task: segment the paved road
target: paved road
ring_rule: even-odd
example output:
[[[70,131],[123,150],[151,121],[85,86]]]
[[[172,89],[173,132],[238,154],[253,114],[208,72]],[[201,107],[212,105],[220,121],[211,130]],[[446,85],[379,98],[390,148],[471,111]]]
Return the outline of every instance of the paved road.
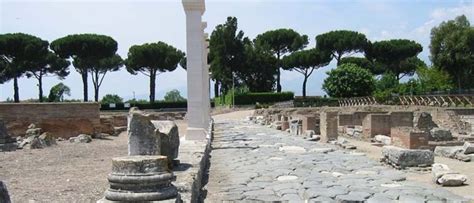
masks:
[[[238,200],[254,200],[269,201],[288,200],[292,202],[302,202],[306,200],[313,202],[321,201],[328,202],[364,201],[371,202],[390,202],[396,200],[400,202],[442,202],[446,200],[450,202],[461,202],[466,200],[446,190],[419,183],[406,181],[404,173],[387,167],[366,157],[364,154],[338,149],[334,146],[305,140],[299,137],[292,137],[286,133],[244,121],[223,121],[216,123],[214,139],[212,143],[213,149],[211,153],[208,184],[204,187],[208,190],[205,202],[216,202]]]

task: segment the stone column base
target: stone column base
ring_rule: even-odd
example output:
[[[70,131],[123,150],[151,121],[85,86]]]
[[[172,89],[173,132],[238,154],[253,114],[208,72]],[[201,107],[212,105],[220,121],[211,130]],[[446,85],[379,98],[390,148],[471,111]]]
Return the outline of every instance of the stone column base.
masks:
[[[188,127],[187,130],[185,137],[185,140],[204,140],[208,139],[207,131],[203,128],[196,128]]]

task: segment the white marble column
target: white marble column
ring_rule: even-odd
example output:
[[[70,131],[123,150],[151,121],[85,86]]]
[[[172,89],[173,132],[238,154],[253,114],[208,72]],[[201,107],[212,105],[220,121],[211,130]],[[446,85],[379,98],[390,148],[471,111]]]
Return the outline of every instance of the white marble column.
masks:
[[[206,139],[209,122],[210,109],[209,108],[209,88],[206,88],[209,78],[207,64],[207,53],[205,58],[204,55],[205,48],[204,37],[204,25],[202,21],[202,16],[205,10],[205,0],[182,0],[183,5],[186,15],[186,30],[187,77],[187,95],[188,103],[187,122],[188,126],[185,138],[187,140],[201,140]]]

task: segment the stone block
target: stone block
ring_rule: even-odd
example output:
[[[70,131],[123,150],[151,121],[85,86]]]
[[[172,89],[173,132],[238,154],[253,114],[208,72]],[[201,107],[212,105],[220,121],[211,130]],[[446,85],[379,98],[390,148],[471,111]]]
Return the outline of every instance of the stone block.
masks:
[[[466,154],[474,154],[474,144],[469,142],[465,142],[463,146],[463,153]]]
[[[383,155],[382,159],[387,163],[392,165],[398,168],[414,167],[423,166],[431,166],[434,162],[434,153],[428,150],[410,149],[405,149],[393,146],[384,146],[382,150],[382,155]]]
[[[323,110],[320,114],[320,129],[321,141],[323,142],[327,142],[333,140],[337,140],[338,134],[338,120],[337,118],[338,112],[324,111]]]
[[[383,135],[376,135],[374,138],[375,141],[383,144],[384,145],[391,145],[391,137]]]
[[[363,135],[365,139],[369,139],[372,138],[376,135],[382,134],[383,135],[389,135],[390,133],[391,126],[390,121],[390,115],[384,114],[368,114],[363,121]]]
[[[316,117],[314,116],[301,116],[302,124],[302,132],[308,131],[309,130],[313,130],[313,132],[316,128]]]
[[[161,151],[161,138],[160,133],[158,129],[156,129],[149,116],[144,114],[140,111],[134,111],[130,110],[130,121],[128,135],[129,138],[128,143],[128,155],[160,155]]]
[[[426,112],[422,112],[414,119],[415,121],[415,127],[423,131],[429,131],[433,128],[438,127],[438,126],[433,120],[431,114]]]
[[[449,141],[453,140],[453,137],[451,131],[448,129],[444,129],[436,127],[435,127],[430,130],[430,141]]]
[[[429,148],[428,142],[429,140],[429,133],[427,132],[422,131],[418,131],[410,127],[393,127],[395,128],[391,128],[391,132],[392,142],[393,145],[409,149],[425,149]]]
[[[178,127],[174,121],[151,121],[160,134],[161,143],[160,150],[160,155],[163,155],[168,157],[168,161],[170,162],[178,157],[180,143]]]

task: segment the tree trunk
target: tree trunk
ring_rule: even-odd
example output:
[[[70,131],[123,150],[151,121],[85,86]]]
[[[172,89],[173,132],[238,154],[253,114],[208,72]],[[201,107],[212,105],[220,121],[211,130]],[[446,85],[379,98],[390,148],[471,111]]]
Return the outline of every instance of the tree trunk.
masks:
[[[342,57],[342,53],[338,53],[337,60],[337,66],[341,65],[340,64],[340,61]]]
[[[94,94],[95,103],[96,102],[100,101],[99,100],[99,75],[97,71],[94,76],[93,74],[94,78],[95,76],[94,91],[95,96]]]
[[[39,102],[43,102],[43,96],[42,81],[42,76],[41,74],[38,78],[38,82],[39,94]]]
[[[219,81],[217,80],[215,80],[214,89],[214,96],[217,97],[219,96]]]
[[[280,68],[280,54],[281,53],[277,52],[277,91],[278,93],[281,92],[282,86],[281,88],[280,79],[280,73],[281,75]]]
[[[461,90],[462,85],[461,84],[461,75],[459,74],[457,74],[457,80],[458,86],[458,90]]]
[[[83,98],[84,102],[87,102],[88,100],[88,75],[87,71],[84,71],[82,74],[81,72],[83,84]]]
[[[152,71],[154,70],[150,71],[150,95],[149,97],[150,103],[154,103],[155,101],[155,83],[156,75],[156,71]]]
[[[20,102],[19,98],[19,94],[18,81],[17,77],[14,77],[14,101],[15,103],[19,103]]]
[[[305,74],[302,88],[302,94],[303,98],[306,98],[306,86],[307,80],[309,76],[306,76]]]

